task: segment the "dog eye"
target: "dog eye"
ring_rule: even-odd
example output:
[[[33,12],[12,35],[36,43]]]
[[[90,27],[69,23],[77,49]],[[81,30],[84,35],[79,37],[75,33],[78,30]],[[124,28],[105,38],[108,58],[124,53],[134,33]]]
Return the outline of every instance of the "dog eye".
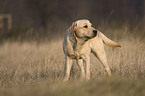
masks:
[[[89,27],[86,25],[82,27],[87,28]]]

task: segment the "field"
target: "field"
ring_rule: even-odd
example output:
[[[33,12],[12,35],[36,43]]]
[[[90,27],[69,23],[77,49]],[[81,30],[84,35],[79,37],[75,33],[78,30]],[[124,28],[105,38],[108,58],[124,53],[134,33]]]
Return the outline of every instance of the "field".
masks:
[[[102,27],[102,32],[107,36],[113,40],[121,44],[122,48],[114,48],[106,46],[105,47],[108,59],[108,63],[112,70],[112,77],[107,77],[104,69],[98,59],[91,55],[91,80],[87,81],[83,80],[79,80],[80,72],[78,67],[75,61],[72,69],[70,81],[66,82],[63,82],[64,70],[64,55],[62,49],[62,43],[63,39],[61,36],[58,40],[57,37],[52,40],[48,40],[44,42],[32,41],[24,41],[6,40],[0,43],[0,96],[59,96],[117,96],[145,96],[145,38],[145,34],[144,30],[139,30],[143,32],[139,33],[137,29],[132,31],[128,29],[128,26],[126,26],[121,29],[113,29],[107,28],[103,30]]]

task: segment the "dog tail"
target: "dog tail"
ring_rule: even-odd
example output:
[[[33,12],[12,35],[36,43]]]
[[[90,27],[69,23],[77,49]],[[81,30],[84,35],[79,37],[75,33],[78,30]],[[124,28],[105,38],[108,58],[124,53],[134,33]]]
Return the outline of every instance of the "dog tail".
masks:
[[[109,46],[116,47],[121,47],[121,45],[113,41],[104,35],[103,33],[99,32],[99,35],[102,39],[104,43],[105,44]]]

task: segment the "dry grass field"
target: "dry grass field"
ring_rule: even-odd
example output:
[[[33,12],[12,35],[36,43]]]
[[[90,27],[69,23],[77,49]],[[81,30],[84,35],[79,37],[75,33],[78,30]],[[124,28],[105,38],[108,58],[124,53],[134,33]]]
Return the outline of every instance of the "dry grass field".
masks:
[[[104,69],[98,59],[91,55],[91,80],[87,81],[83,81],[79,80],[80,72],[78,67],[75,61],[72,69],[70,81],[66,82],[63,82],[64,70],[64,55],[62,49],[62,42],[63,38],[55,39],[50,41],[42,42],[34,41],[28,42],[12,41],[8,40],[1,43],[0,46],[0,96],[145,96],[145,37],[145,33],[143,29],[140,35],[137,29],[130,32],[127,26],[120,29],[111,29],[107,28],[102,31],[105,35],[121,44],[123,46],[120,48],[114,48],[106,46],[105,47],[108,59],[108,63],[112,70],[112,77],[107,77]]]

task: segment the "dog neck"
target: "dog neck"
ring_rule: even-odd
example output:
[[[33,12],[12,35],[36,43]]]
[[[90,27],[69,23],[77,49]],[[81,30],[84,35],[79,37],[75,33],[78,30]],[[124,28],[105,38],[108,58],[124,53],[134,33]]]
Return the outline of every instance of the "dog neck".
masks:
[[[88,40],[76,37],[75,33],[72,37],[71,35],[70,41],[72,42],[72,45],[74,52],[79,54],[82,48],[82,47],[87,41]]]

